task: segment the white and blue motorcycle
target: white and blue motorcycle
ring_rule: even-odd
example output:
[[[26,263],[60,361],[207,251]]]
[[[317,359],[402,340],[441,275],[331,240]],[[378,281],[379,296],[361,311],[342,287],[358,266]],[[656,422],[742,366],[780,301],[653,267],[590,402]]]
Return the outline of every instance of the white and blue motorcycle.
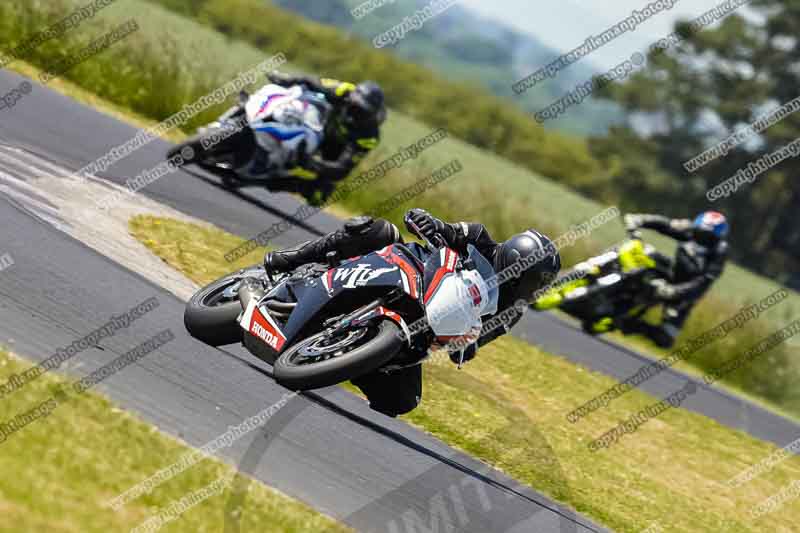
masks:
[[[299,86],[286,87],[268,84],[252,95],[242,92],[239,97],[239,103],[216,121],[198,130],[196,135],[170,149],[166,157],[178,166],[193,164],[220,177],[224,185],[230,188],[254,185],[280,190],[292,190],[291,184],[304,181],[312,176],[302,167],[315,154],[323,139],[325,125],[332,108],[321,94],[309,91]]]

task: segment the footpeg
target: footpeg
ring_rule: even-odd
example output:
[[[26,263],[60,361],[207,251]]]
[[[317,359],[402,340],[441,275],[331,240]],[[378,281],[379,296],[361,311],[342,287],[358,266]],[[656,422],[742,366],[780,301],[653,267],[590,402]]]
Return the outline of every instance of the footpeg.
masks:
[[[339,254],[335,251],[331,251],[326,254],[325,259],[326,257],[326,262],[330,268],[337,268],[340,264]]]

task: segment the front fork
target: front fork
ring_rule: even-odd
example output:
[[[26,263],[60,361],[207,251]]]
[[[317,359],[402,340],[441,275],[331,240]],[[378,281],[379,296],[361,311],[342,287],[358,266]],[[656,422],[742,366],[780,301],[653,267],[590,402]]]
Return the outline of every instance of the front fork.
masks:
[[[386,303],[390,303],[398,298],[402,294],[399,292],[393,292],[386,298],[380,298],[354,311],[343,317],[334,317],[324,322],[323,326],[327,328],[326,331],[327,336],[334,336],[354,326],[362,326],[375,319],[385,317],[396,322],[400,326],[410,347],[411,344],[411,334],[407,324],[400,314],[385,307]]]

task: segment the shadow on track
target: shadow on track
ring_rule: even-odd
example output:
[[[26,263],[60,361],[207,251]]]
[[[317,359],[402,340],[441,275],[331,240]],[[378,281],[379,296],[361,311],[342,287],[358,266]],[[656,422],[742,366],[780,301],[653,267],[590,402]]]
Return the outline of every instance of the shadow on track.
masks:
[[[509,531],[542,511],[549,511],[558,521],[557,530],[562,533],[577,532],[579,527],[583,530],[596,531],[571,510],[549,501],[529,495],[531,490],[523,486],[511,486],[490,477],[498,472],[487,466],[484,472],[443,455],[380,424],[341,407],[329,398],[339,390],[333,387],[317,392],[308,391],[298,394],[307,402],[291,402],[275,414],[262,429],[263,434],[256,437],[240,461],[238,467],[240,473],[253,474],[275,438],[310,405],[315,404],[432,459],[437,463],[418,476],[370,502],[365,506],[345,517],[344,522],[357,527],[374,527],[375,509],[396,507],[395,496],[401,500],[408,491],[418,491],[422,487],[440,487],[439,479],[452,478],[448,470],[455,469],[463,475],[444,490],[428,495],[432,513],[444,513],[432,519],[446,519],[446,529],[458,521],[462,527],[469,525],[473,528],[483,521],[486,514],[491,513],[495,520],[501,515],[498,532]],[[247,476],[234,483],[233,493],[226,506],[225,533],[238,533],[241,526],[241,511],[251,478]],[[536,443],[529,444],[541,450],[553,460],[551,464],[552,472],[562,483],[562,488],[569,490],[564,473],[555,455],[543,435],[539,434]],[[400,531],[399,519],[414,522],[421,519],[413,508],[396,512],[396,518],[384,524],[391,532]],[[274,379],[272,371],[224,350],[220,351],[269,378]],[[523,500],[533,506],[509,505],[515,500]],[[475,494],[466,494],[465,487],[471,483]],[[496,489],[491,495],[486,491],[487,486]],[[504,427],[499,431],[508,431],[510,427]],[[494,440],[494,433],[487,441]]]
[[[321,231],[302,220],[296,218],[291,214],[275,208],[260,200],[252,196],[244,194],[237,189],[233,189],[224,185],[220,182],[210,178],[198,172],[193,169],[181,168],[181,171],[196,177],[201,180],[210,185],[226,192],[250,204],[260,208],[268,212],[274,216],[287,221],[293,226],[304,230],[317,236],[323,236],[327,233]]]

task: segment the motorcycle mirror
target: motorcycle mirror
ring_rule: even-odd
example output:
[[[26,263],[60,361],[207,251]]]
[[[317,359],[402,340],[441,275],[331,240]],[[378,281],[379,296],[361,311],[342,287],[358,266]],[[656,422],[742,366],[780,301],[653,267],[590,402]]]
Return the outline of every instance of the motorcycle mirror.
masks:
[[[242,90],[239,93],[238,98],[239,104],[243,106],[247,103],[250,97],[248,93],[246,91]]]

